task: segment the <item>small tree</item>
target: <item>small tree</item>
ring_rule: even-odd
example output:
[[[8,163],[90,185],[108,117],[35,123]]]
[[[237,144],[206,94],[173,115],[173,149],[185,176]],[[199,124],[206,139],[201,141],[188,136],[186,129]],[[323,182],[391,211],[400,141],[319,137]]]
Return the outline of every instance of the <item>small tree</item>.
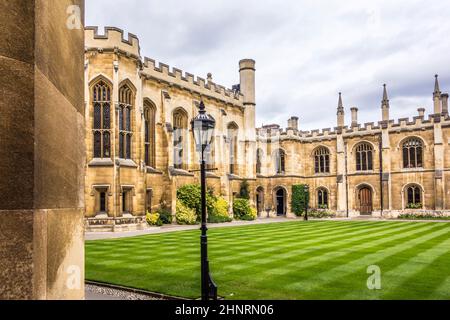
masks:
[[[305,213],[307,204],[309,203],[309,194],[305,189],[305,185],[293,185],[292,188],[292,199],[291,204],[292,210],[297,216],[301,216]]]
[[[247,180],[243,180],[240,185],[240,187],[239,198],[244,199],[245,199],[249,200],[250,198],[249,184]]]

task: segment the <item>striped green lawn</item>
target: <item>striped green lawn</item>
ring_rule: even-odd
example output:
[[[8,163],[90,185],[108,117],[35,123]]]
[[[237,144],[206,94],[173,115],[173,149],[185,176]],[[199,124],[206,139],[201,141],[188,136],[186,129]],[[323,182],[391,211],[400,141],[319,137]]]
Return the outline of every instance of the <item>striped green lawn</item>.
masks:
[[[209,255],[212,275],[219,287],[219,294],[227,299],[450,299],[450,223],[418,222],[325,221],[291,222],[209,229]],[[152,235],[130,238],[86,242],[86,279],[144,289],[156,292],[192,298],[199,297],[199,231],[195,230]],[[375,264],[381,269],[381,290],[371,290],[367,289],[367,267]]]

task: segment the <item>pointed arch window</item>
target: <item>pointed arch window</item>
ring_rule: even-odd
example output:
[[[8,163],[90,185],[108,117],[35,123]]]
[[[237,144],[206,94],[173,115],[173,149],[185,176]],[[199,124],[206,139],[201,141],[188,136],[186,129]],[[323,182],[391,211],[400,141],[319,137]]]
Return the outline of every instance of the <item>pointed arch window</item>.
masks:
[[[284,151],[285,150],[279,149],[275,151],[275,168],[276,174],[284,174],[285,172],[285,167],[286,155]]]
[[[319,209],[328,209],[329,204],[328,199],[328,191],[324,188],[319,188],[317,192],[317,199],[318,203],[317,204]]]
[[[155,125],[156,117],[156,109],[153,104],[145,100],[144,105],[144,128],[145,132],[144,145],[144,160],[146,165],[154,168],[156,167],[155,158],[156,158],[155,151],[155,141],[156,123]]]
[[[418,185],[411,185],[407,187],[406,192],[406,207],[410,209],[419,209],[423,207],[421,187]]]
[[[418,138],[409,138],[404,142],[402,146],[403,154],[403,168],[419,168],[423,167],[423,145],[422,141]]]
[[[227,128],[227,139],[229,143],[229,173],[232,174],[236,174],[237,172],[238,148],[238,128],[236,124],[234,123],[230,123]]]
[[[93,150],[93,154],[94,158],[111,158],[111,152],[110,144],[111,128],[111,89],[104,81],[100,81],[94,85],[92,95],[93,93],[93,139],[94,143]]]
[[[256,159],[256,172],[257,174],[261,174],[262,161],[263,153],[262,149],[258,148],[257,150]]]
[[[132,105],[133,93],[131,89],[127,85],[123,85],[119,90],[119,111],[118,109],[119,116],[119,158],[126,159],[131,159],[132,143]]]
[[[359,171],[368,171],[373,170],[373,149],[371,145],[367,143],[362,143],[357,146],[356,151],[356,170]]]
[[[179,108],[173,114],[173,130],[174,164],[174,168],[183,169],[184,165],[186,138],[187,126],[188,118],[187,114],[183,109]]]
[[[324,147],[320,147],[315,151],[314,155],[315,161],[315,173],[329,173],[330,171],[330,154],[328,148]]]

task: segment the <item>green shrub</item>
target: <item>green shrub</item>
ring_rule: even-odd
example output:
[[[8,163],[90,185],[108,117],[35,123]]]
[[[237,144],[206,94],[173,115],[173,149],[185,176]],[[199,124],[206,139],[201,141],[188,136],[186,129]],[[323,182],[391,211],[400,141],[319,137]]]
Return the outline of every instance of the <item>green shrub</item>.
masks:
[[[223,198],[222,197],[218,197],[214,204],[212,211],[209,212],[208,217],[208,222],[212,223],[231,222],[232,220],[228,213],[228,209],[229,205],[227,201]]]
[[[249,200],[250,198],[249,184],[247,180],[243,180],[240,185],[240,190],[238,198],[246,199]]]
[[[306,207],[309,202],[309,194],[305,189],[305,185],[293,185],[292,188],[292,198],[291,205],[293,213],[297,216],[301,216],[305,213]]]
[[[163,224],[160,218],[160,217],[159,213],[155,212],[156,213],[147,212],[146,215],[146,222],[151,226],[160,226]]]
[[[409,209],[422,209],[422,204],[420,203],[409,203],[406,208]]]
[[[336,215],[333,213],[326,210],[314,210],[314,209],[310,211],[308,209],[308,217],[317,218],[334,218]]]
[[[184,205],[181,201],[177,201],[176,208],[176,220],[178,224],[183,225],[193,225],[197,224],[197,215],[194,209],[192,209]]]
[[[233,203],[233,209],[234,217],[239,220],[255,220],[257,215],[256,210],[255,208],[251,208],[250,203],[248,199],[238,198],[236,198]]]
[[[172,224],[173,218],[171,211],[165,208],[161,208],[156,212],[158,212],[160,220],[161,220],[163,224]]]
[[[183,205],[191,209],[194,209],[197,216],[201,219],[201,186],[198,184],[188,184],[181,187],[177,190],[177,200],[183,203]],[[214,204],[216,200],[212,192],[208,191],[206,194],[206,204],[208,212],[212,212]]]
[[[431,213],[421,214],[408,213],[404,214],[399,214],[398,219],[420,220],[450,220],[450,216],[445,216],[441,214],[429,214]]]

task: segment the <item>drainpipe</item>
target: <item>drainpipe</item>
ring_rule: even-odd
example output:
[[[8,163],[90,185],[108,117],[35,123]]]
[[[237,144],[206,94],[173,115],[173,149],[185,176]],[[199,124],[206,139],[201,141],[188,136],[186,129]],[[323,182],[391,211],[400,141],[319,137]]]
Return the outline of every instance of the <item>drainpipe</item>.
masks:
[[[344,145],[345,161],[345,171],[346,195],[346,216],[348,219],[349,215],[349,205],[348,188],[348,174],[347,157],[347,144],[345,141]]]
[[[380,212],[382,218],[383,216],[383,200],[384,196],[383,191],[383,165],[382,146],[382,133],[380,133],[379,140],[379,155],[380,175]]]

